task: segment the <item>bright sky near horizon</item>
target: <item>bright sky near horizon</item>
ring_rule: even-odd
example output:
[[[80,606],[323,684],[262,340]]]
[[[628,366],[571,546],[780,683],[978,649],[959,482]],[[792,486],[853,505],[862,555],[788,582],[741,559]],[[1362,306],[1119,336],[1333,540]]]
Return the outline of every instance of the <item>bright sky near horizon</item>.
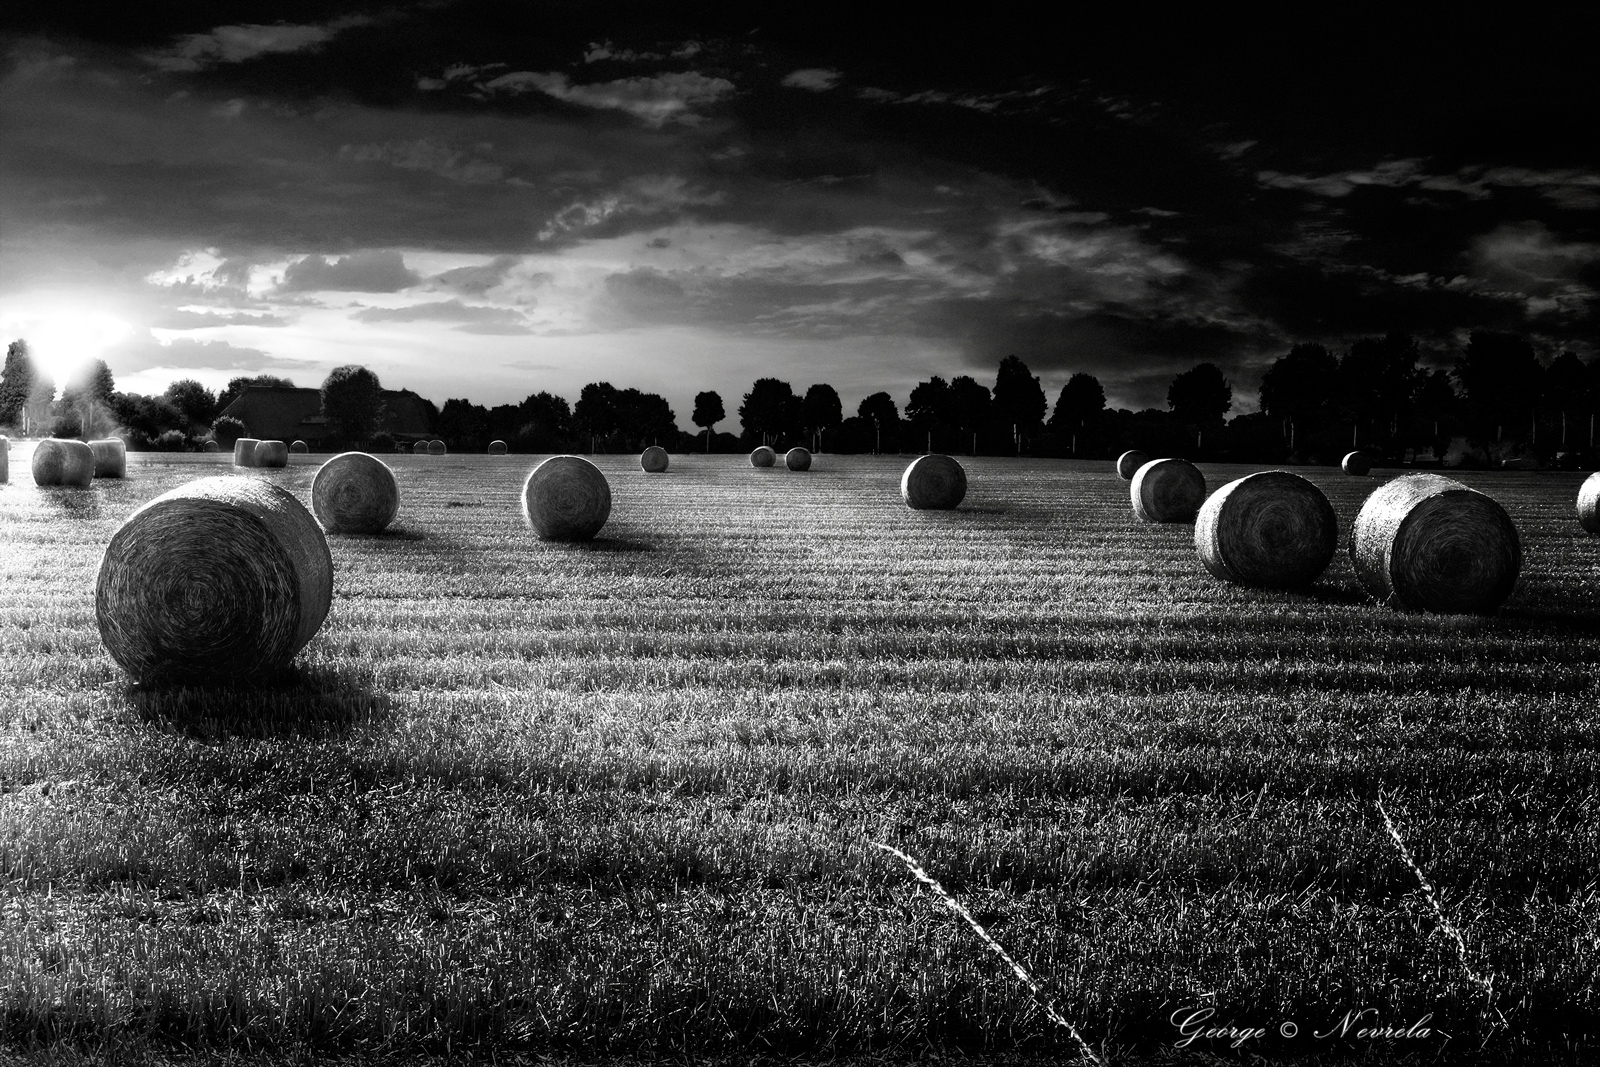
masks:
[[[1444,365],[1474,327],[1522,331],[1543,354],[1598,349],[1600,150],[1577,130],[1597,100],[1576,50],[1590,36],[1563,22],[1405,27],[1287,27],[1264,39],[1235,24],[1154,27],[1139,19],[1023,29],[1005,6],[938,26],[856,16],[840,34],[824,11],[614,4],[256,2],[246,0],[94,16],[61,4],[10,4],[0,23],[0,335],[26,338],[53,374],[104,357],[124,391],[155,392],[184,376],[218,387],[237,374],[274,373],[314,386],[337,364],[364,363],[390,387],[496,405],[545,389],[572,398],[590,380],[665,394],[686,430],[695,392],[717,389],[731,414],[756,377],[834,384],[849,408],[881,388],[903,403],[916,380],[966,373],[990,384],[1000,357],[1015,352],[1042,378],[1052,401],[1074,370],[1097,374],[1115,406],[1162,406],[1171,376],[1208,359],[1235,383],[1235,411],[1252,410],[1262,370],[1296,342],[1408,330]]]

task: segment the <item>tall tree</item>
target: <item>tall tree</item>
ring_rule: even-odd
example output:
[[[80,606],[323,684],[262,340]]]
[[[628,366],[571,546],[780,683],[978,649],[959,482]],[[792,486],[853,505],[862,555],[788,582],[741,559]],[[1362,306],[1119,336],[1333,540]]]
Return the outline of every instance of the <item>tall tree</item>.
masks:
[[[838,427],[843,422],[843,411],[841,399],[834,387],[825,383],[815,383],[808,388],[801,403],[801,422],[804,430],[814,438],[824,432]]]
[[[66,421],[62,425],[76,425],[77,429],[74,434],[94,438],[106,436],[114,430],[117,422],[112,407],[112,400],[116,393],[114,376],[104,360],[95,359],[79,367],[65,386],[57,408],[57,415]]]
[[[794,435],[799,432],[802,413],[802,400],[795,395],[789,383],[773,378],[761,378],[754,383],[751,391],[745,395],[738,411],[742,429],[747,435],[758,436],[765,442],[770,438],[774,441],[780,440],[786,435]]]
[[[386,412],[381,383],[377,375],[363,366],[345,365],[334,369],[323,382],[321,388],[321,413],[326,418],[333,438],[354,444],[365,443],[376,433]]]
[[[1004,424],[1015,426],[1020,433],[1027,434],[1037,432],[1042,425],[1048,408],[1048,400],[1039,379],[1031,373],[1026,363],[1014,355],[1008,355],[999,364],[992,400],[994,417]]]
[[[727,416],[719,393],[712,391],[702,391],[695,396],[692,423],[705,429],[706,439],[706,449],[709,453],[713,426]]]
[[[170,383],[161,396],[180,411],[191,427],[210,424],[218,411],[216,396],[201,383],[193,379],[181,379]]]
[[[992,414],[992,403],[989,389],[968,375],[954,377],[949,384],[956,411],[956,423],[963,431],[972,432],[980,430],[990,422]]]
[[[1077,432],[1099,420],[1104,411],[1106,402],[1104,390],[1096,377],[1087,373],[1079,372],[1071,376],[1059,396],[1050,420],[1051,427],[1059,433],[1072,433]]]
[[[1411,396],[1414,389],[1420,350],[1414,339],[1403,333],[1393,332],[1382,338],[1363,338],[1355,341],[1339,364],[1337,392],[1345,417],[1358,425],[1364,425],[1380,439],[1388,437],[1409,414]]]
[[[867,396],[858,404],[857,417],[872,425],[875,450],[890,448],[898,449],[900,421],[899,411],[892,397],[886,392],[880,391]]]
[[[617,433],[621,425],[621,402],[620,391],[606,381],[586,384],[580,391],[580,396],[573,410],[573,418],[580,432],[589,435],[592,443],[596,439],[608,439]]]
[[[32,359],[26,339],[16,339],[8,345],[4,366],[0,373],[0,426],[20,426],[23,420],[23,414],[34,393],[40,374]]]
[[[1463,389],[1478,434],[1487,438],[1499,437],[1502,432],[1513,438],[1527,437],[1541,390],[1543,371],[1528,340],[1516,335],[1486,331],[1474,331],[1462,356],[1456,362],[1453,374]]]
[[[449,398],[442,407],[434,431],[452,447],[460,450],[479,449],[487,444],[488,434],[488,410],[464,398]]]
[[[947,425],[955,425],[957,421],[957,400],[948,383],[941,377],[936,375],[912,388],[905,410],[906,420],[921,430],[928,431]]]
[[[1337,390],[1339,363],[1334,354],[1321,344],[1302,343],[1294,346],[1287,355],[1275,361],[1263,377],[1259,395],[1261,410],[1275,418],[1321,423]]]
[[[1169,388],[1168,405],[1176,419],[1204,429],[1220,426],[1232,404],[1232,389],[1220,370],[1213,363],[1203,362],[1175,377]]]
[[[544,391],[526,397],[517,407],[525,425],[531,423],[542,433],[558,438],[567,436],[572,432],[574,416],[566,399]]]
[[[217,397],[216,406],[218,412],[222,411],[247,388],[253,386],[269,388],[295,388],[294,382],[286,378],[263,374],[254,376],[242,376],[231,379]]]

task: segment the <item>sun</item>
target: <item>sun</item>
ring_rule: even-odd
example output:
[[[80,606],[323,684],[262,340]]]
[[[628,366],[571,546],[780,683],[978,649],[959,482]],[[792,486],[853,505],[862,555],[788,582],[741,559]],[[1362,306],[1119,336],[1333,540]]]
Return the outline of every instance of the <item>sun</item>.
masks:
[[[131,333],[132,327],[119,317],[86,303],[66,303],[22,310],[6,317],[5,328],[7,337],[26,339],[34,364],[55,383],[58,392],[82,367],[103,354],[105,350]]]

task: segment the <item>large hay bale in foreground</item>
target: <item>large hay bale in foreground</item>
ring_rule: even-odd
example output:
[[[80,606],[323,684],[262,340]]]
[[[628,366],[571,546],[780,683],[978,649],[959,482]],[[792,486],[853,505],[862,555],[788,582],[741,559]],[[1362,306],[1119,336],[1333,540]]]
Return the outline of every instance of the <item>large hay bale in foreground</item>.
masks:
[[[202,451],[208,453],[218,453],[220,449],[219,443],[213,439],[207,439],[202,446]]]
[[[1248,586],[1288,589],[1309,585],[1326,569],[1336,550],[1338,533],[1336,514],[1323,492],[1307,479],[1286,471],[1264,471],[1230,482],[1208,498],[1197,513],[1194,539],[1199,557],[1209,572],[1220,579]]]
[[[384,530],[395,518],[399,504],[398,484],[391,468],[372,455],[356,450],[335,455],[321,466],[314,477],[311,492],[313,512],[318,520],[328,532],[351,534],[375,534]]]
[[[753,467],[761,468],[772,467],[776,461],[776,452],[771,448],[764,445],[756,448],[750,453],[749,460]]]
[[[1353,476],[1365,476],[1369,474],[1372,466],[1371,456],[1364,452],[1357,450],[1345,455],[1341,463],[1341,469],[1345,474]]]
[[[256,448],[255,466],[263,468],[278,469],[286,467],[289,453],[287,444],[280,440],[264,440],[259,442]]]
[[[246,678],[287,665],[315,634],[328,614],[332,591],[332,562],[326,538],[311,515],[292,493],[266,480],[224,476],[198,479],[160,495],[133,512],[111,538],[101,563],[94,601],[101,638],[113,658],[139,682],[203,682]]]
[[[1117,461],[1116,467],[1118,475],[1125,480],[1131,480],[1141,466],[1149,461],[1148,456],[1140,450],[1129,450],[1121,454]]]
[[[120,438],[90,440],[88,443],[94,456],[94,478],[124,478],[126,474],[126,445]]]
[[[309,451],[308,444],[303,440],[297,439],[289,444],[289,451],[294,454],[307,454]]]
[[[10,442],[6,436],[0,434],[0,485],[9,482],[9,462]]]
[[[950,456],[930,453],[915,460],[903,472],[900,488],[903,499],[910,508],[920,510],[952,509],[958,506],[966,494],[967,484],[964,468]]]
[[[1490,497],[1451,479],[1433,474],[1415,474],[1391,480],[1368,497],[1357,514],[1351,533],[1350,553],[1358,577],[1372,595],[1395,607],[1441,613],[1493,611],[1509,596],[1520,570],[1521,550],[1517,529],[1503,508]]]
[[[1600,534],[1600,471],[1588,477],[1581,485],[1577,499],[1577,513],[1580,524],[1584,530],[1591,534]]]
[[[650,473],[656,473],[665,472],[669,466],[669,456],[664,448],[652,445],[644,450],[640,457],[640,464],[643,471]]]
[[[806,449],[798,446],[788,451],[785,456],[785,465],[791,471],[802,472],[810,470],[812,460],[811,453]]]
[[[1138,518],[1146,522],[1179,523],[1192,522],[1205,498],[1206,490],[1204,477],[1191,462],[1177,458],[1166,458],[1147,462],[1136,471],[1130,486],[1133,509]]]
[[[435,439],[428,443],[427,451],[430,456],[442,456],[446,454],[446,444],[441,440]]]
[[[40,441],[34,450],[31,465],[34,480],[37,486],[89,488],[92,484],[95,467],[94,452],[86,442],[75,440],[50,438]]]
[[[493,455],[505,455],[508,451],[508,447],[505,441],[496,439],[498,440],[491,441],[488,447],[488,454]]]
[[[611,496],[605,476],[593,463],[579,456],[563,455],[548,458],[536,466],[525,481],[522,498],[524,519],[542,540],[574,541],[591,539],[604,525],[611,509]]]
[[[235,440],[233,465],[241,467],[255,467],[257,463],[256,446],[261,442],[257,439],[242,437]]]

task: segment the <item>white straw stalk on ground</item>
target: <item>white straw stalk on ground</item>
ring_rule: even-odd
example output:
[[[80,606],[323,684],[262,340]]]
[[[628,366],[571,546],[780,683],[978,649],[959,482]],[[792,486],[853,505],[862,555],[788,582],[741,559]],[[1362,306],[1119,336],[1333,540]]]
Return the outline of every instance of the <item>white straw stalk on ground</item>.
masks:
[[[277,469],[287,467],[289,451],[286,443],[280,440],[261,440],[256,447],[256,461],[255,466],[262,468]]]
[[[785,454],[785,465],[791,471],[802,472],[810,470],[812,460],[811,452],[803,447],[794,447]]]
[[[1131,482],[1130,489],[1133,509],[1138,518],[1146,522],[1185,523],[1193,521],[1206,495],[1205,480],[1200,471],[1189,461],[1176,458],[1165,458],[1144,463],[1136,472]]]
[[[900,488],[902,497],[908,507],[918,510],[944,510],[956,508],[965,496],[967,485],[965,471],[958,461],[946,455],[930,454],[915,459],[903,472]]]
[[[1125,480],[1131,480],[1141,466],[1149,461],[1148,456],[1140,450],[1130,450],[1122,453],[1117,460],[1116,467],[1118,475]]]
[[[31,464],[34,481],[38,486],[88,488],[92,484],[95,467],[94,453],[88,444],[82,441],[50,438],[40,441],[34,451]]]
[[[642,470],[648,473],[658,473],[665,472],[669,465],[669,456],[664,448],[652,445],[644,450],[640,457],[640,463]]]
[[[441,440],[436,439],[429,442],[427,450],[430,456],[441,456],[445,455],[447,450],[445,443]]]
[[[505,455],[508,451],[508,447],[505,441],[496,439],[498,440],[491,441],[488,447],[488,454],[493,455]]]
[[[1372,466],[1372,459],[1367,453],[1357,450],[1344,455],[1341,465],[1341,469],[1345,474],[1353,476],[1365,476],[1369,474]]]
[[[289,452],[296,454],[307,454],[309,450],[307,443],[303,440],[295,439],[289,446]]]
[[[1503,508],[1491,498],[1454,480],[1433,474],[1415,474],[1391,480],[1368,497],[1358,513],[1351,532],[1350,553],[1358,577],[1370,594],[1395,607],[1439,613],[1493,612],[1509,595],[1520,571],[1521,551],[1517,529]]]
[[[9,464],[10,442],[6,436],[0,434],[0,485],[9,482]]]
[[[1591,534],[1600,534],[1600,471],[1588,477],[1581,485],[1577,499],[1577,512],[1579,523],[1585,531]]]
[[[412,448],[412,453],[416,455],[426,455],[429,451],[429,443],[425,441],[417,441]]]
[[[529,475],[524,485],[522,497],[524,519],[541,540],[576,541],[591,539],[604,525],[611,510],[611,494],[604,474],[591,462],[579,456],[562,455],[543,460]]]
[[[392,470],[380,460],[364,452],[352,451],[334,456],[321,466],[314,477],[311,490],[312,506],[317,519],[328,532],[344,534],[376,534],[382,532],[397,516],[400,496],[397,482]]]
[[[257,439],[242,437],[236,440],[234,446],[234,457],[233,462],[235,466],[244,467],[256,467],[256,446],[261,442]]]
[[[326,538],[311,515],[293,494],[267,480],[223,476],[198,479],[160,495],[133,512],[111,538],[100,566],[95,598],[96,616],[103,642],[114,659],[139,682],[205,682],[247,678],[286,666],[320,629],[332,602],[332,562]]]
[[[756,448],[750,454],[749,460],[752,467],[763,468],[775,466],[776,454],[772,448],[764,445]]]
[[[126,474],[126,445],[120,438],[90,440],[88,443],[94,455],[94,478],[124,478]]]
[[[1198,513],[1195,528],[1196,549],[1208,572],[1223,580],[1254,587],[1290,589],[1308,586],[1326,569],[1336,551],[1338,530],[1335,512],[1323,492],[1302,476],[1283,471],[1265,471],[1230,482],[1207,499]]]

